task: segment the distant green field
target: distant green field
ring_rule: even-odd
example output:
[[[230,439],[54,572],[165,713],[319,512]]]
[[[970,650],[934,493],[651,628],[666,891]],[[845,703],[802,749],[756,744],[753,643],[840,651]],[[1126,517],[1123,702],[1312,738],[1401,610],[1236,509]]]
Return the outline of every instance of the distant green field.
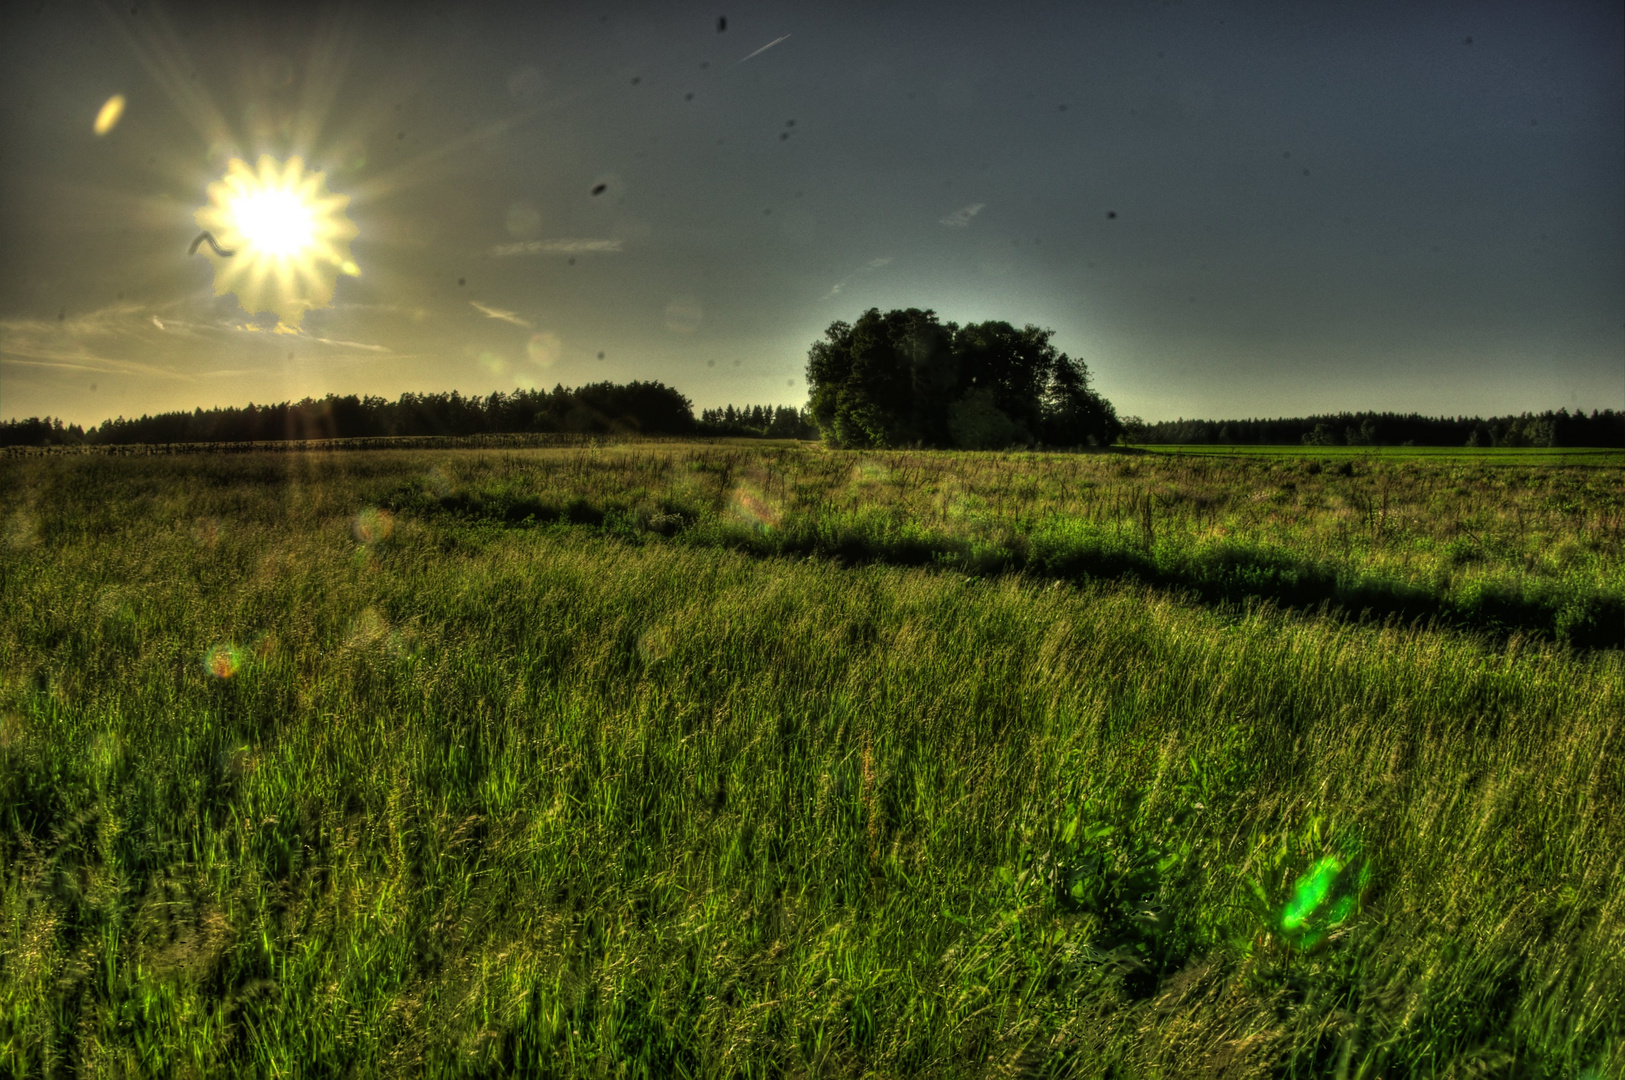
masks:
[[[30,457],[0,462],[0,1075],[286,1075],[1312,1077],[1619,1077],[1625,1051],[1625,470],[1609,465],[1378,455],[848,453],[800,444],[656,445],[574,448]]]
[[[1535,466],[1558,465],[1602,465],[1614,467],[1625,466],[1625,450],[1581,447],[1537,448],[1389,447],[1280,445],[1276,446],[1141,444],[1133,448],[1152,453],[1218,456],[1267,456],[1404,459],[1446,460],[1465,463],[1512,464]]]

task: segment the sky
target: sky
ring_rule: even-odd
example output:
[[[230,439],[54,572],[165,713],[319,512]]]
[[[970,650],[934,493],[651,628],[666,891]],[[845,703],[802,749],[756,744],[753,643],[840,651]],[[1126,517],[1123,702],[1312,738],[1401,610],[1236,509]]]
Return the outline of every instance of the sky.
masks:
[[[781,3],[616,3],[100,4],[34,1],[4,5],[0,39],[0,419],[48,414],[86,425],[113,416],[345,394],[499,390],[645,378],[677,387],[696,405],[804,403],[806,350],[830,324],[875,308],[926,307],[957,323],[994,319],[1046,327],[1122,413],[1156,419],[1273,416],[1370,409],[1450,415],[1625,407],[1625,7],[1603,3]],[[233,257],[187,249],[205,226]]]

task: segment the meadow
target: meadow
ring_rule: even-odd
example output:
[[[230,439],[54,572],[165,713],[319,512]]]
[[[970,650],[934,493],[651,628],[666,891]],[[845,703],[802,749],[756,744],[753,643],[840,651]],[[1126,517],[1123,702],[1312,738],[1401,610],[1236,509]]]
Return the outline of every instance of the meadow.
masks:
[[[1625,1072],[1625,469],[1619,461],[1496,454],[850,453],[796,444],[668,445],[156,456],[44,455],[0,461],[0,1071],[21,1075],[352,1075],[1318,1077],[1609,1077]]]

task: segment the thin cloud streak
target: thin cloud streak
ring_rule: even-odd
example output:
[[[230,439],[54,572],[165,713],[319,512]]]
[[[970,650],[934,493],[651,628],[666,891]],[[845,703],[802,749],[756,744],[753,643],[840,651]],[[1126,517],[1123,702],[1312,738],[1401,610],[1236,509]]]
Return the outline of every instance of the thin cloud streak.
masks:
[[[939,223],[945,226],[956,228],[966,228],[972,220],[986,205],[985,203],[977,203],[966,206],[939,219]]]
[[[617,253],[623,250],[621,239],[594,239],[578,238],[541,240],[495,245],[491,250],[492,256],[503,257],[527,254],[558,254]]]
[[[533,329],[533,324],[513,312],[490,307],[477,301],[470,300],[469,304],[490,318],[507,322],[528,329]]]
[[[736,66],[757,56],[787,39],[792,35],[786,34],[772,41],[736,62]]]
[[[888,256],[874,258],[833,285],[820,300],[827,301],[833,299],[841,295],[849,282],[854,278],[885,267],[893,261],[893,257]]]
[[[319,337],[310,337],[309,340],[336,347],[349,348],[387,354],[393,354],[393,350],[381,345],[338,339]]]

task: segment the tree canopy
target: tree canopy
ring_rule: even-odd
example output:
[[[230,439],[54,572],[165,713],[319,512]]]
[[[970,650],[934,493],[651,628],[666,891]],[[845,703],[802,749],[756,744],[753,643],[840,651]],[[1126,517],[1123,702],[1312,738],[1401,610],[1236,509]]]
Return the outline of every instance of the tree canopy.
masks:
[[[1037,443],[1062,446],[1103,445],[1115,440],[1121,429],[1113,406],[1092,389],[1087,365],[1060,352],[1050,342],[1053,332],[1030,325],[1018,329],[1003,320],[961,325],[939,322],[934,311],[911,309],[886,312],[870,308],[854,323],[835,321],[809,350],[807,370],[812,418],[827,441],[847,447],[891,447],[912,445],[988,449]]]

